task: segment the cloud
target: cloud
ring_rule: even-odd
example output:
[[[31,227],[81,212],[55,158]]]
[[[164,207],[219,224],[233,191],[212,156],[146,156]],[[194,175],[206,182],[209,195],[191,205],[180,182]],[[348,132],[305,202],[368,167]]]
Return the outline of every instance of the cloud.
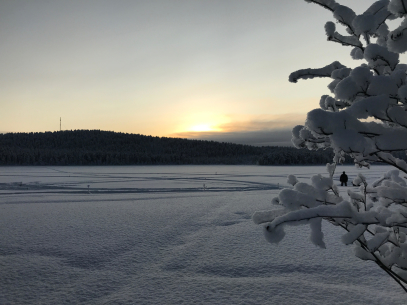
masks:
[[[259,146],[293,146],[291,142],[291,132],[293,127],[299,124],[303,124],[305,118],[304,114],[289,113],[291,114],[257,116],[249,120],[241,118],[230,116],[231,122],[226,123],[216,126],[219,131],[208,131],[204,132],[188,131],[171,134],[170,137],[176,137],[192,139],[207,140],[211,140],[221,142],[226,142]]]
[[[285,114],[283,115],[272,115],[274,116],[266,115],[262,117],[260,115],[253,119],[249,120],[241,120],[239,121],[232,118],[232,122],[227,123],[217,126],[224,132],[230,132],[243,131],[247,132],[252,131],[260,131],[282,129],[290,129],[294,126],[300,124],[300,122],[304,122],[305,114]]]
[[[266,130],[246,131],[224,132],[186,132],[174,134],[171,136],[176,137],[203,140],[210,140],[220,142],[227,142],[239,144],[244,144],[256,146],[292,146],[291,139],[291,129],[278,129],[274,130]]]

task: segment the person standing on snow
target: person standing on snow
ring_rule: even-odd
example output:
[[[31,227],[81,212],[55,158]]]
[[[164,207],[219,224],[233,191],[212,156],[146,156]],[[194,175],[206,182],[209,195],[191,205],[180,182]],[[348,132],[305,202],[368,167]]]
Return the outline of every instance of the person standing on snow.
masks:
[[[342,175],[340,177],[341,186],[345,185],[346,187],[347,185],[348,177],[345,173],[345,170]]]

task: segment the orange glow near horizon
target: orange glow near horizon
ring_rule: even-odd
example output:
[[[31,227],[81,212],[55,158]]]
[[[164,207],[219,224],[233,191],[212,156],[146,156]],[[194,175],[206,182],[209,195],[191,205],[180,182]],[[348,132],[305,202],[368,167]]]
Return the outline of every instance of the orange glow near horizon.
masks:
[[[209,112],[197,112],[193,113],[189,113],[184,116],[180,121],[177,126],[174,133],[203,132],[221,132],[224,130],[221,126],[231,121],[230,117],[225,115]]]

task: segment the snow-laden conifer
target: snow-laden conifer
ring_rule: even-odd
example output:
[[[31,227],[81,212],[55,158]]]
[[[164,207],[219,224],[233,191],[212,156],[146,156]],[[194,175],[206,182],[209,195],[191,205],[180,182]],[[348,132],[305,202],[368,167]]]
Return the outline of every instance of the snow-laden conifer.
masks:
[[[267,240],[276,244],[285,237],[284,229],[285,225],[308,224],[311,229],[310,241],[321,248],[325,248],[321,226],[322,219],[345,230],[341,240],[345,245],[354,244],[356,256],[361,259],[373,261],[398,283],[407,293],[407,163],[392,154],[407,151],[407,81],[406,77],[407,65],[399,63],[399,53],[407,52],[407,0],[382,0],[374,2],[363,14],[358,15],[351,9],[332,0],[304,0],[307,2],[317,4],[330,11],[338,24],[345,27],[346,35],[338,34],[335,23],[330,21],[325,24],[325,30],[328,40],[351,47],[350,55],[354,60],[363,60],[358,67],[351,69],[336,61],[321,68],[309,68],[296,71],[289,76],[289,81],[294,83],[301,79],[311,79],[315,77],[325,77],[332,78],[332,82],[328,85],[331,95],[323,95],[319,102],[319,108],[309,112],[304,125],[299,125],[294,128],[292,142],[298,148],[307,148],[311,150],[324,149],[330,147],[334,150],[333,163],[327,165],[328,176],[314,175],[309,183],[301,182],[294,176],[290,175],[287,182],[293,187],[282,190],[271,202],[282,208],[271,212],[257,212],[252,216],[255,223],[264,225],[264,230]],[[382,163],[392,165],[395,169],[383,174],[382,178],[368,185],[364,176],[360,174],[352,181],[354,187],[348,191],[347,198],[340,196],[338,188],[333,180],[336,165],[344,162],[345,155],[352,156],[357,167],[370,167],[370,163]],[[390,32],[386,22],[398,18],[404,19],[396,29]]]

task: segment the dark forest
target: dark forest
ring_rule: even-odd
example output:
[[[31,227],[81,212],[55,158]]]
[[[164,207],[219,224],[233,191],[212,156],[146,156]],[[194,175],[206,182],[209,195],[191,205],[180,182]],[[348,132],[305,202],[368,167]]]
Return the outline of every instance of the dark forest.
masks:
[[[211,141],[195,140],[176,138],[157,137],[97,130],[76,130],[67,131],[32,133],[12,133],[0,134],[0,165],[152,165],[187,164],[246,164],[269,165],[323,165],[332,161],[333,154],[331,150],[310,151],[306,149],[297,149],[293,147],[254,146]],[[353,163],[349,158],[346,163]]]

